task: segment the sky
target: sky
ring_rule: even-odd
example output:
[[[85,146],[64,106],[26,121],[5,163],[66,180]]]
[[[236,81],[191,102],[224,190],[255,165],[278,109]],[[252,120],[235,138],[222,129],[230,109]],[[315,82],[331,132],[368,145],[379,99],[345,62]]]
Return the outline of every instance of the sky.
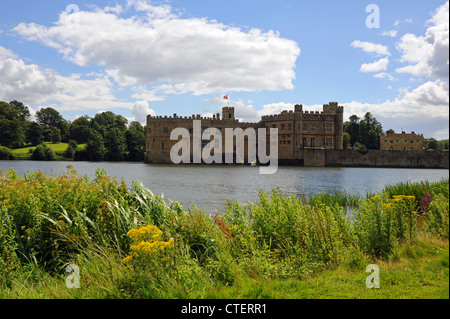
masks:
[[[261,116],[293,109],[295,104],[303,104],[303,110],[321,110],[323,104],[335,101],[344,107],[344,120],[354,113],[361,118],[369,111],[385,129],[423,134],[425,138],[449,139],[449,2],[444,0],[346,1],[306,0],[122,0],[81,1],[49,0],[0,0],[0,101],[18,100],[29,106],[32,115],[41,108],[52,107],[71,121],[82,115],[92,116],[103,111],[110,111],[145,124],[146,114],[189,116],[193,114],[208,116],[220,111],[223,105],[235,106],[235,116],[245,122],[259,121]]]

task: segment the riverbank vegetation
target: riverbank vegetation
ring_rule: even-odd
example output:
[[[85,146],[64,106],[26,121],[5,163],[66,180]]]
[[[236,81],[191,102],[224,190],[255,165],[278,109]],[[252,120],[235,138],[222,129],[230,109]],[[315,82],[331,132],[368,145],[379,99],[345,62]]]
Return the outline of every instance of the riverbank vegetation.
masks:
[[[94,180],[80,175],[69,165],[59,176],[46,176],[40,172],[18,176],[15,171],[0,172],[0,298],[449,298],[449,181],[400,184],[389,186],[377,194],[368,194],[366,198],[355,198],[347,194],[301,198],[274,189],[270,192],[260,191],[257,202],[243,205],[231,200],[224,211],[211,217],[194,207],[186,208],[151,192],[136,182],[131,185],[111,179],[104,170],[98,169]],[[369,263],[380,266],[380,289],[366,288],[366,267]],[[78,265],[80,288],[67,289],[65,268],[70,264]],[[349,215],[344,207],[350,204],[355,208]]]

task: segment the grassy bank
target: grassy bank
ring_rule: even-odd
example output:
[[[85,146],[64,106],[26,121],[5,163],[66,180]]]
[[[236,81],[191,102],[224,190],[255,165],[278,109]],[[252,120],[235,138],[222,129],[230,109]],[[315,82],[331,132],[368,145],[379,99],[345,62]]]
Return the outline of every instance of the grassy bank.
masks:
[[[16,160],[30,160],[32,156],[33,151],[35,150],[37,146],[29,146],[27,147],[19,148],[11,150]],[[64,153],[67,149],[69,145],[68,143],[58,143],[46,142],[45,144],[51,149],[53,150],[56,155],[56,159],[59,160],[66,160],[68,159],[64,158]],[[86,145],[87,144],[81,144],[77,146],[81,150],[85,149]]]
[[[225,211],[215,216],[209,216],[194,208],[187,210],[178,203],[164,200],[136,183],[130,186],[107,177],[105,171],[98,169],[94,180],[79,176],[69,165],[67,171],[60,177],[48,177],[40,173],[30,173],[21,178],[13,171],[0,173],[0,298],[449,298],[448,229],[449,181],[390,186],[379,194],[369,194],[367,198],[354,198],[348,194],[322,195],[305,200],[273,190],[269,193],[261,191],[257,202],[243,206],[236,202],[229,202]],[[377,264],[380,268],[380,289],[367,289],[365,281],[368,275],[365,271],[367,264]],[[65,282],[67,275],[64,271],[68,264],[78,265],[80,272],[80,289],[67,289]],[[356,207],[350,219],[342,207],[349,204]]]

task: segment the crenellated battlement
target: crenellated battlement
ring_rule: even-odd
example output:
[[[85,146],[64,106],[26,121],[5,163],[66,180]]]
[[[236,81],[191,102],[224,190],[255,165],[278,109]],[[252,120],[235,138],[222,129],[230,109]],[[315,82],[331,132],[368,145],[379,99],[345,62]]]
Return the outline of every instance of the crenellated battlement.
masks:
[[[154,116],[148,115],[147,118],[147,123],[159,122],[175,122],[179,121],[181,122],[185,121],[200,120],[204,120],[222,122],[238,122],[239,120],[234,118],[228,119],[230,118],[223,119],[225,118],[220,118],[220,116],[218,112],[217,114],[213,114],[213,116],[212,117],[202,116],[199,114],[194,114],[190,116],[177,116],[177,113],[172,116]]]

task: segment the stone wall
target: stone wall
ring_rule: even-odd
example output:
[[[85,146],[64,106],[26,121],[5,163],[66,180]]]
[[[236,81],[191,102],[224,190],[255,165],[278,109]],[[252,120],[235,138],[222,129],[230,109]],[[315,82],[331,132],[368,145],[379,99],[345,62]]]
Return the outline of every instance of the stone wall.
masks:
[[[363,154],[355,150],[303,150],[304,166],[325,166],[382,167],[422,168],[449,168],[449,151],[396,151],[374,150],[370,150]]]

